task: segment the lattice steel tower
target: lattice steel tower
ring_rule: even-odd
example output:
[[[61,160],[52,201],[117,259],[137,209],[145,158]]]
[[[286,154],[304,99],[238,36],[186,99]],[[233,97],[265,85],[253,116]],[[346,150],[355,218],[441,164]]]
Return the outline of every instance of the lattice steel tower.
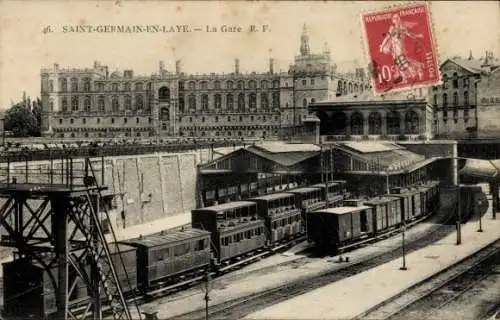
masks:
[[[36,317],[52,319],[102,319],[103,313],[112,315],[116,319],[132,319],[122,288],[129,279],[120,254],[112,253],[106,239],[117,241],[111,226],[107,236],[103,227],[103,221],[110,221],[106,207],[101,204],[104,187],[104,158],[84,159],[74,159],[69,155],[57,159],[53,159],[35,168],[27,154],[24,163],[13,163],[8,155],[3,155],[0,190],[0,200],[3,204],[0,209],[0,223],[5,231],[0,245],[15,248],[13,274],[17,271],[17,277],[4,273],[4,288],[9,288],[5,298],[27,303],[29,292],[43,287],[41,302],[35,312]],[[36,265],[43,275],[41,283],[36,286],[22,285],[23,279],[31,277],[30,272],[23,274],[22,262],[31,265]],[[4,307],[4,313],[9,313],[9,302]],[[140,317],[138,310],[134,318]],[[21,307],[29,309],[30,304]]]

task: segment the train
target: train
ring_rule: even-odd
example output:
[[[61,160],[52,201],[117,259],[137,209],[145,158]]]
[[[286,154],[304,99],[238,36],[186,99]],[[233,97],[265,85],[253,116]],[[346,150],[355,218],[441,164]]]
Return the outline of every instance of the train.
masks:
[[[347,181],[339,180],[333,182],[313,185],[255,197],[192,210],[192,221],[190,226],[177,231],[166,231],[109,244],[113,248],[112,259],[117,262],[117,255],[121,253],[124,264],[120,266],[118,274],[124,293],[130,296],[144,295],[188,282],[192,279],[201,279],[206,272],[221,274],[257,256],[306,237],[317,248],[335,252],[343,246],[375,236],[414,220],[428,215],[438,209],[440,200],[439,182],[431,181],[406,188],[393,188],[389,194],[369,199],[353,199],[347,191]],[[36,309],[36,318],[45,319],[54,311],[54,291],[36,264],[19,259],[3,264],[4,276],[4,313],[5,317],[30,318]],[[69,305],[88,299],[86,289],[74,290]],[[19,279],[21,274],[36,274],[29,282],[7,281],[7,279]],[[32,300],[35,305],[22,309],[23,301]],[[34,297],[27,297],[34,287],[38,288]]]

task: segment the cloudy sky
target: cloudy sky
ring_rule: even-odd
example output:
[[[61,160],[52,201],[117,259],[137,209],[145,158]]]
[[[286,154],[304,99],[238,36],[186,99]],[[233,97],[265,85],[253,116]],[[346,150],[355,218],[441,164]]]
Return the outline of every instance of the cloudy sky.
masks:
[[[367,67],[362,40],[360,13],[393,5],[394,2],[279,2],[182,2],[150,1],[19,1],[0,0],[0,108],[8,107],[11,100],[18,101],[25,90],[32,98],[40,95],[40,67],[50,67],[55,61],[62,67],[91,67],[95,59],[109,66],[111,71],[118,69],[134,69],[135,73],[148,75],[158,70],[158,60],[164,60],[168,70],[174,70],[174,58],[183,60],[183,71],[189,73],[232,72],[234,58],[239,57],[241,72],[266,71],[270,53],[276,60],[276,69],[287,70],[299,48],[299,38],[304,22],[308,26],[312,51],[323,51],[325,41],[329,44],[332,58],[342,70],[349,71],[358,66]],[[439,47],[440,59],[457,55],[467,56],[471,49],[475,58],[490,50],[500,57],[500,3],[495,1],[479,2],[458,2],[445,1],[431,3],[435,35]],[[208,33],[203,31],[186,33],[63,33],[63,27],[117,25],[155,25],[170,26],[180,24],[205,30],[207,25],[220,29],[222,25],[239,26],[244,30],[239,33]],[[251,24],[260,26],[268,25],[270,32],[247,32]],[[48,25],[53,32],[42,33]]]

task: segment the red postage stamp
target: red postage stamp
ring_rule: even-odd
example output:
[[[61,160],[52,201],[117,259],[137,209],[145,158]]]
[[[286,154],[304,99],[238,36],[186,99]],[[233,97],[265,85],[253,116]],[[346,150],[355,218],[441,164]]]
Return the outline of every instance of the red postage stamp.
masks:
[[[400,91],[431,86],[440,83],[439,65],[437,52],[433,36],[429,8],[426,2],[361,14],[366,47],[369,56],[372,86],[375,93],[382,93],[390,91]]]

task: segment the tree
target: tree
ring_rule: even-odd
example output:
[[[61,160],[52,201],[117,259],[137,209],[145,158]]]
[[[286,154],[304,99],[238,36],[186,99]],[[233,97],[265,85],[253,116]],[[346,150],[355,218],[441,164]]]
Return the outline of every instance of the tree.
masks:
[[[38,132],[36,115],[32,111],[23,101],[14,105],[9,109],[7,111],[5,115],[4,125],[6,130],[12,131],[13,135],[17,137],[21,137],[32,136]]]

